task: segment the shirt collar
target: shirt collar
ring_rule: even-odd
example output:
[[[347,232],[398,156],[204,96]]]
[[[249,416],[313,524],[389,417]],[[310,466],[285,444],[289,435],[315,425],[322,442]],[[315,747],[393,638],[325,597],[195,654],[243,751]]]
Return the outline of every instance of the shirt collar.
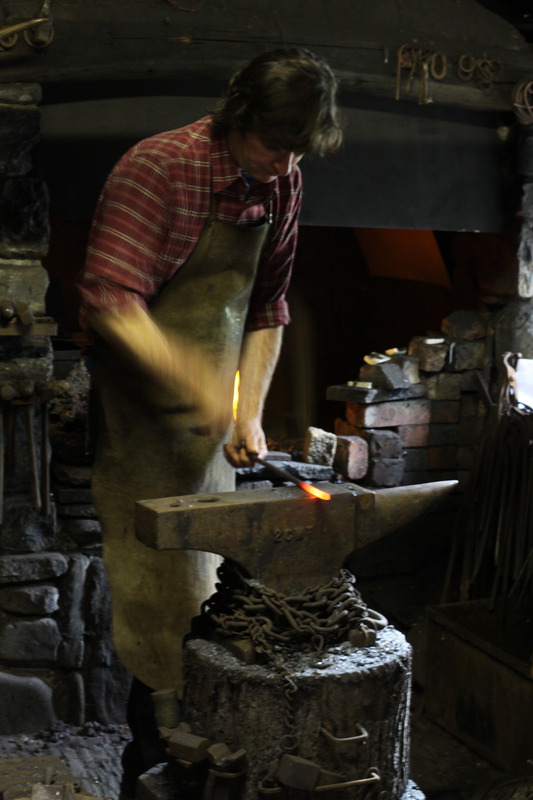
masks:
[[[225,132],[219,132],[212,130],[211,150],[212,162],[212,185],[214,194],[220,192],[236,183],[242,188],[250,191],[250,196],[254,196],[262,202],[268,201],[274,194],[277,187],[277,180],[267,184],[254,183],[250,188],[241,173],[240,169],[229,151],[227,136]]]

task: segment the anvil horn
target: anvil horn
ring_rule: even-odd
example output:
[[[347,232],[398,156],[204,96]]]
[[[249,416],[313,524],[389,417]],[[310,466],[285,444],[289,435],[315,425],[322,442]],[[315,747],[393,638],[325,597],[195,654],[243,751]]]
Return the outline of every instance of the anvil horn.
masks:
[[[374,515],[374,525],[380,534],[378,538],[382,538],[391,532],[398,530],[421,517],[449,493],[456,485],[458,481],[441,481],[416,485],[416,492],[413,492],[414,486],[405,486],[382,489],[373,493],[375,498]]]

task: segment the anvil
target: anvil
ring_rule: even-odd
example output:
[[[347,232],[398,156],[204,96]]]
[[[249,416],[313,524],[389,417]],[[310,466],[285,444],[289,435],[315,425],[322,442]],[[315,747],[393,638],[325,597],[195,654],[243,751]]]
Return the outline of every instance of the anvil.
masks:
[[[285,486],[262,490],[256,489],[145,500],[136,503],[136,536],[146,545],[157,550],[179,549],[212,552],[233,560],[252,578],[273,589],[288,595],[329,583],[352,553],[402,527],[422,515],[456,486],[457,481],[451,480],[384,489],[370,490],[355,484],[319,484],[331,494],[330,502],[313,498],[298,488]]]

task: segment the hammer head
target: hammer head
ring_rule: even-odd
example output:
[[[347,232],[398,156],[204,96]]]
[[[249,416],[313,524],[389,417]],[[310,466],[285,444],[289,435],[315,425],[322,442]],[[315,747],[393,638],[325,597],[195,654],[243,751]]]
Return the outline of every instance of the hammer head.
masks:
[[[200,550],[217,553],[236,562],[251,576],[270,588],[288,594],[327,583],[336,575],[352,552],[380,538],[417,517],[456,485],[456,480],[392,489],[371,491],[354,484],[323,484],[331,496],[331,501],[322,501],[311,497],[298,488],[285,486],[262,490],[247,490],[206,495],[193,495],[141,501],[136,504],[136,536],[146,545],[157,550],[173,549]]]

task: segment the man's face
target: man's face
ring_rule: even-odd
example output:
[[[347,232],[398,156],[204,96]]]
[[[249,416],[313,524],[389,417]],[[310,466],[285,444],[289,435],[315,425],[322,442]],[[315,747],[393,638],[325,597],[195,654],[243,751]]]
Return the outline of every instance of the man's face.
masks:
[[[267,147],[262,141],[258,135],[250,132],[243,133],[235,129],[231,129],[228,138],[230,152],[240,168],[261,183],[270,183],[278,177],[290,174],[293,168],[301,159],[303,155]]]

